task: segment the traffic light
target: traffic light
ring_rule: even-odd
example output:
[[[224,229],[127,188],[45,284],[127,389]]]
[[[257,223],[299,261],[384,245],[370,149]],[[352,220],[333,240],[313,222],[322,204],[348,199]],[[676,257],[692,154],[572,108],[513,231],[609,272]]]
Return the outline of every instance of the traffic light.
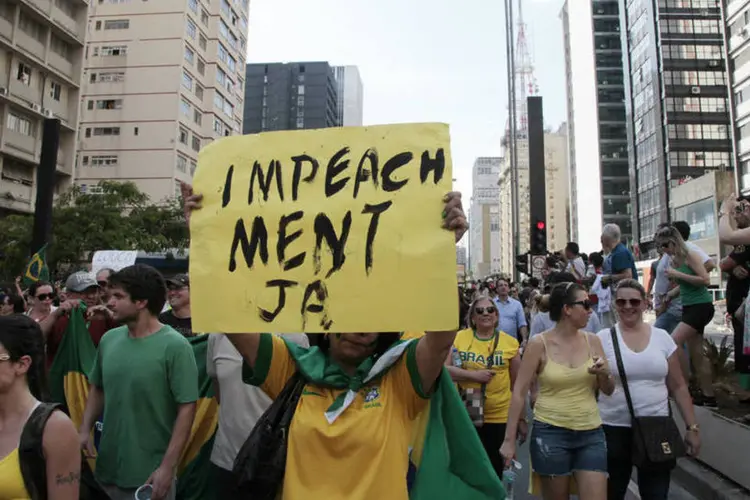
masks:
[[[531,249],[533,255],[543,255],[547,254],[547,243],[546,222],[543,220],[537,219],[532,227]]]
[[[516,262],[515,267],[518,272],[526,275],[530,275],[529,266],[529,257],[528,253],[524,254],[516,256]]]

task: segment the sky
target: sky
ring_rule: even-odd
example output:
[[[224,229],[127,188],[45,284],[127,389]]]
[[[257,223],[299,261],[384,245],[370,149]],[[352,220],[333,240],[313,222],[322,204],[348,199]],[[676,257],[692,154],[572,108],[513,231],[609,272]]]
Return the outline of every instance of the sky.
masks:
[[[507,89],[505,59],[504,8],[501,0],[322,0],[250,0],[248,48],[248,63],[326,61],[334,65],[355,65],[359,67],[364,87],[364,125],[416,122],[443,122],[450,124],[454,177],[466,203],[471,196],[471,168],[476,157],[501,155],[500,143],[507,117]],[[562,24],[559,15],[563,0],[513,0],[516,6],[522,1],[528,40],[540,93],[544,100],[545,125],[556,129],[566,118]]]

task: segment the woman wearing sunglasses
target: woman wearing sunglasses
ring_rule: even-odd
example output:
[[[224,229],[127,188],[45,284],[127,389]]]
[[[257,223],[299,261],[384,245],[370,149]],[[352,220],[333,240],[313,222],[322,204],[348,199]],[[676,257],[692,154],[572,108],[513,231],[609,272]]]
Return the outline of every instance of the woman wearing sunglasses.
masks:
[[[685,438],[688,454],[696,456],[701,446],[691,398],[681,370],[677,346],[671,336],[664,330],[652,326],[644,322],[643,315],[647,307],[646,292],[642,285],[635,280],[627,279],[618,283],[615,293],[614,304],[619,320],[614,327],[634,411],[637,417],[661,417],[669,415],[669,392],[673,395],[684,421],[688,423]],[[616,390],[610,395],[600,395],[599,408],[607,441],[608,500],[624,500],[633,469],[631,445],[633,441],[630,412],[624,392],[618,368],[611,330],[605,329],[598,333],[608,362],[616,376]],[[641,498],[652,500],[667,500],[673,463],[665,466],[651,467],[638,467],[638,484]]]
[[[471,304],[468,314],[468,323],[470,327],[459,332],[454,342],[454,353],[446,362],[450,375],[462,391],[472,390],[471,394],[476,394],[480,397],[476,402],[481,406],[480,417],[474,419],[480,439],[499,478],[501,478],[504,466],[499,450],[504,439],[512,388],[516,378],[521,361],[518,340],[499,330],[499,318],[497,308],[488,297],[481,297]],[[527,432],[526,423],[524,419],[519,424],[519,433],[524,440]]]
[[[48,317],[56,308],[53,304],[55,294],[52,285],[42,281],[31,284],[28,290],[30,308],[26,315],[38,323]]]
[[[682,319],[671,334],[677,345],[681,346],[687,343],[691,361],[695,369],[701,393],[696,399],[702,406],[716,406],[716,399],[714,394],[710,363],[703,353],[703,335],[705,328],[712,320],[714,316],[713,298],[707,287],[710,283],[710,278],[700,255],[687,247],[679,231],[674,227],[670,226],[660,229],[655,236],[655,242],[671,259],[671,264],[666,271],[666,276],[680,285],[667,293],[664,300],[668,302],[679,294],[682,304]],[[681,356],[684,377],[689,377],[689,361],[685,356]]]
[[[532,382],[536,377],[538,386],[530,444],[531,465],[533,470],[533,494],[542,494],[543,500],[568,500],[571,490],[571,477],[575,478],[580,500],[601,500],[606,497],[607,483],[607,456],[605,439],[596,399],[596,390],[612,395],[614,385],[599,337],[582,331],[588,322],[591,306],[585,288],[575,283],[557,284],[550,293],[550,318],[557,323],[554,328],[531,339],[525,352],[513,391],[505,439],[500,452],[508,464],[516,456],[516,441],[527,394]]]

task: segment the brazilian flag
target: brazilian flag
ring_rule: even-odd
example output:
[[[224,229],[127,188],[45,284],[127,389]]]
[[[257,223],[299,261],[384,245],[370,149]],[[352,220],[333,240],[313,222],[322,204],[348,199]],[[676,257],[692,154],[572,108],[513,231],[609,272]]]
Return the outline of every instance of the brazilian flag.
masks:
[[[214,438],[218,424],[218,403],[214,396],[212,382],[206,371],[208,336],[203,335],[190,339],[199,373],[199,398],[192,430],[178,468],[177,500],[212,500],[214,496],[214,484],[210,459]],[[87,330],[84,314],[85,307],[77,307],[70,314],[70,319],[54,361],[50,369],[50,394],[52,401],[65,405],[76,428],[80,427],[89,390],[87,372],[92,367],[96,354],[96,349]],[[94,442],[98,444],[98,423],[94,433]],[[90,462],[91,469],[95,469],[95,459]]]
[[[46,262],[46,249],[47,245],[46,244],[32,255],[24,273],[23,280],[24,284],[30,285],[39,281],[49,281],[50,277],[49,269]]]

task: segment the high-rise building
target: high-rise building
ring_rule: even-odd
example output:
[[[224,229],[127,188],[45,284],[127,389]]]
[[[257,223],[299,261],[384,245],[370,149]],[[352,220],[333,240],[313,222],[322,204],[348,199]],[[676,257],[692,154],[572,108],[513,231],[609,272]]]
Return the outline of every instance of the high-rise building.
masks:
[[[316,129],[338,126],[338,98],[337,85],[333,68],[326,62],[248,64],[246,68],[245,91],[245,101],[243,117],[243,134],[277,130]]]
[[[734,124],[735,155],[734,164],[739,166],[737,170],[737,188],[744,194],[750,193],[750,0],[728,0],[724,11],[726,24],[724,32],[728,43],[728,52],[730,60],[728,75],[730,79],[732,92],[730,98],[732,105]]]
[[[620,12],[623,43],[628,146],[634,238],[642,257],[656,256],[653,239],[658,224],[672,219],[671,189],[706,172],[733,169],[728,107],[727,68],[725,59],[720,4],[717,0],[632,0]]]
[[[472,175],[472,196],[470,204],[469,251],[470,270],[474,277],[483,277],[500,271],[500,240],[499,195],[498,180],[503,159],[499,157],[478,157],[474,163]]]
[[[179,181],[189,181],[196,167],[199,150],[208,143],[223,136],[240,134],[242,124],[248,0],[189,0],[162,0],[155,2],[128,0],[98,0],[90,5],[89,37],[82,95],[76,182],[84,190],[91,192],[99,181],[105,179],[134,182],[156,203],[179,193]]]
[[[338,109],[338,121],[341,126],[363,126],[363,105],[364,95],[363,86],[358,67],[349,65],[351,66],[334,66],[335,76],[337,83],[338,99],[337,103]]]
[[[566,125],[564,123],[557,132],[546,132],[544,135],[547,241],[549,251],[561,250],[570,239],[569,226],[569,187]],[[530,250],[530,226],[529,181],[529,160],[527,139],[518,139],[518,146],[519,240],[520,253],[524,253]],[[502,165],[499,181],[499,209],[500,235],[512,235],[512,220],[514,213],[510,195],[511,187],[510,162],[505,160]],[[509,275],[513,273],[516,259],[514,242],[512,236],[500,239],[499,262],[500,271]]]
[[[74,171],[75,141],[79,115],[79,97],[86,30],[87,2],[83,0],[0,0],[0,116],[2,120],[0,128],[0,214],[34,212],[36,189],[36,168],[40,158],[43,122],[46,117],[57,118],[61,122],[56,174],[56,192],[64,190],[72,181]]]
[[[630,181],[628,169],[624,82],[620,30],[619,8],[617,0],[598,0],[588,1],[566,0],[560,15],[563,25],[566,77],[570,176],[571,224],[571,239],[590,252],[598,248],[601,229],[605,223],[618,223],[625,238],[631,239]]]

